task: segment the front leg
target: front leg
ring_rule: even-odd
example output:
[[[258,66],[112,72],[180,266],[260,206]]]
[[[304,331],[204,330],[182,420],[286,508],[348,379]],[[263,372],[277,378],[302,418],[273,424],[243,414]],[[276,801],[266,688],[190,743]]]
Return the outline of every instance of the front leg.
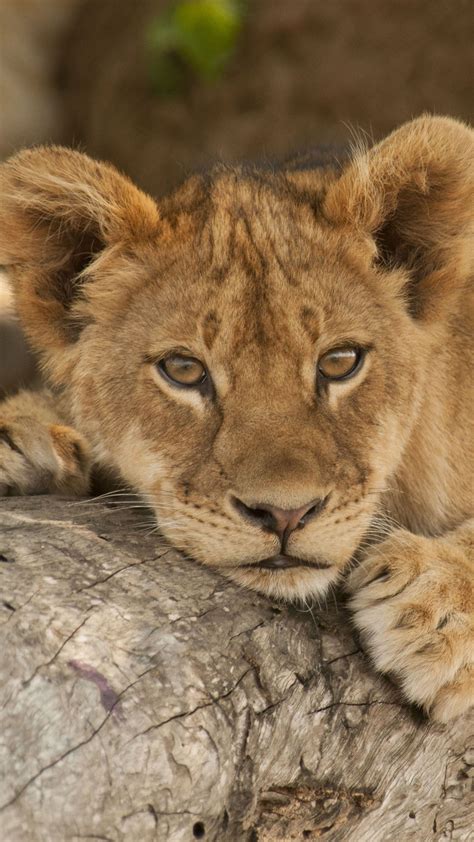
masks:
[[[373,547],[365,559],[348,577],[348,587],[352,595],[350,604],[354,614],[354,621],[377,669],[394,676],[408,699],[422,707],[434,719],[445,722],[467,710],[474,702],[474,519],[441,537],[433,538],[416,535],[401,529],[395,531],[388,539]]]
[[[51,395],[46,390],[32,391],[26,390],[0,403],[0,496],[52,493],[83,495],[87,493],[90,481],[91,459],[89,446],[83,436],[65,422],[57,408]]]

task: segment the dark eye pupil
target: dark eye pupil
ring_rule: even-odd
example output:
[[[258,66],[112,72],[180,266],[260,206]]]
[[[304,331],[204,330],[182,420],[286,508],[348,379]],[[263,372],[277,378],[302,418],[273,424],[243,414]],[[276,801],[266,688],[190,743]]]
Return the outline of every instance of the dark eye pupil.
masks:
[[[159,366],[169,379],[181,385],[195,386],[202,382],[206,375],[205,369],[202,363],[195,358],[178,355],[171,355],[160,362]]]

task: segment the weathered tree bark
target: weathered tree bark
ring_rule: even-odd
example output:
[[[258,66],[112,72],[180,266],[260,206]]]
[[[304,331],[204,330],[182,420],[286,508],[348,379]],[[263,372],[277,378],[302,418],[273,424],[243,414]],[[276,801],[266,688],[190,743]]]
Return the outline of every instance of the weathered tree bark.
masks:
[[[137,513],[100,504],[43,498],[3,500],[0,505],[1,640],[0,657],[0,777],[0,838],[6,842],[64,842],[93,839],[134,842],[202,840],[323,840],[333,841],[472,840],[472,802],[469,795],[469,775],[474,759],[468,716],[446,727],[429,724],[404,704],[394,686],[373,673],[353,638],[344,608],[305,613],[267,601],[182,558],[156,537],[139,531]]]

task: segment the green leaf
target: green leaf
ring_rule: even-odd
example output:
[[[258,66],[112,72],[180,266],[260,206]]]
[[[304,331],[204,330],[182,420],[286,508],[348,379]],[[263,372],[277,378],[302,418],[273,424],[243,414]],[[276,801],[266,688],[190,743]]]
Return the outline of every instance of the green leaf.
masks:
[[[155,87],[159,93],[172,93],[183,88],[188,75],[186,68],[205,80],[213,80],[219,77],[234,49],[242,24],[243,10],[238,0],[180,0],[173,4],[169,10],[152,24],[148,34],[148,38],[152,60],[151,75]]]
[[[236,6],[231,0],[185,0],[176,7],[174,20],[181,37],[181,48],[183,56],[187,59],[193,68],[204,78],[216,78],[225,64],[233,49],[241,26],[241,19]]]

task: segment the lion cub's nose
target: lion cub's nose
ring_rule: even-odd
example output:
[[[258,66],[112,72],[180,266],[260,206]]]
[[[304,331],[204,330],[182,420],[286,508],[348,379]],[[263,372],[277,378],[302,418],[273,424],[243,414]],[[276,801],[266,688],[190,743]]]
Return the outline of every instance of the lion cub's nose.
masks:
[[[303,527],[306,523],[323,509],[327,498],[315,499],[296,509],[284,509],[264,504],[248,505],[234,496],[233,503],[238,512],[248,520],[261,527],[278,535],[282,542],[295,530]]]

